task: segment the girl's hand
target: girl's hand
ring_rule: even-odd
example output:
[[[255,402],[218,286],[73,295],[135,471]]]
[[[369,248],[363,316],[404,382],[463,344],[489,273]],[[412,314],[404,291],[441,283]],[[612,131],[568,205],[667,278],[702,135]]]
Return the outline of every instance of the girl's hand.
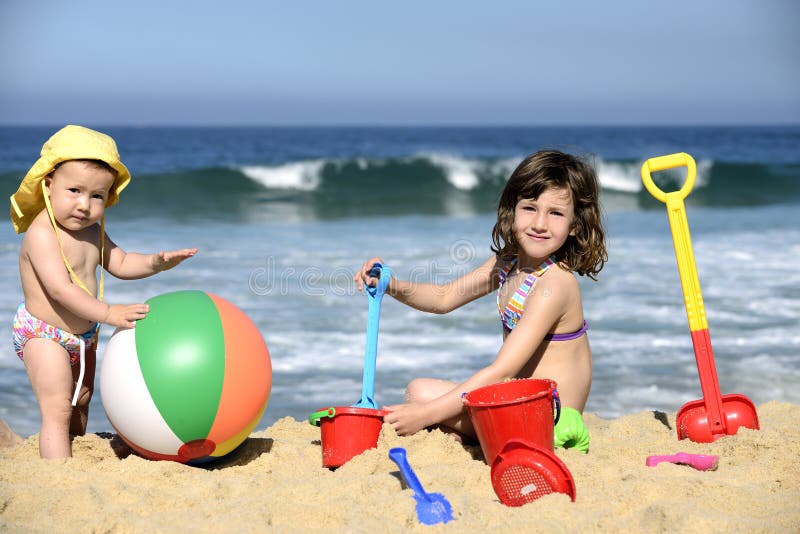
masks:
[[[384,263],[379,257],[374,257],[363,264],[359,271],[355,274],[353,279],[358,285],[358,290],[363,291],[365,285],[372,287],[378,285],[378,279],[368,275],[375,263]]]
[[[389,412],[384,418],[384,422],[390,424],[398,435],[410,435],[436,423],[433,421],[429,420],[429,414],[425,404],[415,403],[403,404],[382,407]]]
[[[136,321],[144,318],[150,309],[148,304],[138,304],[118,305],[110,305],[106,317],[100,322],[117,327],[127,328],[131,328],[135,327]]]
[[[186,259],[196,255],[198,248],[188,248],[179,250],[166,252],[162,251],[153,255],[153,267],[156,272],[168,270],[176,266]]]

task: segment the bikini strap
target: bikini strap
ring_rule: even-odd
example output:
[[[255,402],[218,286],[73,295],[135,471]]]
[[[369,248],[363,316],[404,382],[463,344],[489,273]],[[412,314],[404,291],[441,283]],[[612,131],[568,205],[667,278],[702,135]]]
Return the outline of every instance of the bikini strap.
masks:
[[[515,258],[510,261],[508,265],[500,270],[499,275],[499,286],[501,287],[504,283],[509,274],[513,268],[516,264],[518,258]]]
[[[41,183],[45,205],[55,233],[62,259],[73,281],[82,289],[90,295],[94,297],[94,295],[77,275],[72,268],[65,255],[62,243],[57,225],[49,198],[44,180]],[[98,295],[98,300],[103,301],[104,285],[104,268],[103,264],[104,258],[104,215],[101,219],[101,235],[100,266],[101,268]]]
[[[566,341],[576,339],[582,336],[586,332],[588,331],[588,323],[584,320],[582,325],[580,329],[574,332],[570,333],[555,333],[547,334],[544,339],[554,341]]]
[[[497,292],[497,308],[504,326],[507,330],[511,330],[521,318],[524,308],[524,303],[527,296],[536,280],[543,275],[546,270],[556,262],[555,256],[551,256],[545,260],[534,270],[528,274],[518,288],[510,297],[504,309],[501,307],[500,296],[500,289],[505,281],[511,269],[516,263],[516,258],[511,262],[507,270],[503,270],[500,274],[500,287]]]

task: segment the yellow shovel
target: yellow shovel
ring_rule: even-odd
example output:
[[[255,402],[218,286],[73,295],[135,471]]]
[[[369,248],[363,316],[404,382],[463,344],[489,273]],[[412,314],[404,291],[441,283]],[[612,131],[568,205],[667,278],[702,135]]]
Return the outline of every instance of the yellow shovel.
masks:
[[[684,200],[692,190],[696,177],[696,165],[694,159],[685,152],[648,159],[641,168],[641,174],[644,185],[654,198],[666,204],[695,356],[699,374],[703,399],[688,402],[681,407],[676,416],[678,440],[688,438],[695,442],[711,442],[723,436],[735,434],[740,426],[759,430],[759,425],[756,409],[751,400],[742,395],[736,394],[721,395],[713,355],[703,301],[689,231],[684,204]],[[679,191],[666,193],[657,187],[651,178],[651,173],[684,166],[687,168],[687,178]]]

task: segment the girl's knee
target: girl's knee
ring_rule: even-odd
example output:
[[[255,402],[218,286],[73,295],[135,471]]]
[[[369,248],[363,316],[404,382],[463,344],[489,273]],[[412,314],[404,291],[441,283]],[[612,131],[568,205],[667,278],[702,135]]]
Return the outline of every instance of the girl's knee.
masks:
[[[406,392],[406,402],[413,403],[420,403],[429,401],[437,398],[451,389],[455,384],[450,382],[436,379],[426,378],[415,378],[407,385]]]
[[[410,403],[417,402],[423,402],[424,393],[425,389],[423,379],[414,379],[407,385],[406,389],[405,400]]]

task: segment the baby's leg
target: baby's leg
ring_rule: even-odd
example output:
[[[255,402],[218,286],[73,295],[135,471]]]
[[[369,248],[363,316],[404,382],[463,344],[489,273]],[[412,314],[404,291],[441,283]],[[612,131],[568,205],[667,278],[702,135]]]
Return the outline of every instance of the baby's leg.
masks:
[[[96,366],[96,349],[87,347],[85,351],[85,372],[83,382],[80,387],[80,392],[78,396],[77,403],[72,412],[69,429],[69,433],[73,435],[81,436],[85,434],[88,418],[89,406],[93,393],[94,382]],[[72,366],[73,384],[76,384],[79,376],[80,367],[79,363]],[[74,394],[74,385],[72,393]]]
[[[71,447],[69,433],[70,421],[72,414],[73,373],[70,365],[67,351],[60,344],[48,339],[35,338],[29,340],[24,347],[24,361],[30,382],[39,404],[42,420],[39,438],[40,458],[62,458],[71,457]]]
[[[406,391],[406,401],[409,403],[422,403],[430,401],[441,396],[449,392],[459,384],[444,380],[429,378],[418,378],[411,381],[408,385]],[[462,410],[461,414],[453,418],[444,421],[437,426],[444,432],[453,434],[462,441],[461,437],[472,438],[476,435],[466,410]]]

